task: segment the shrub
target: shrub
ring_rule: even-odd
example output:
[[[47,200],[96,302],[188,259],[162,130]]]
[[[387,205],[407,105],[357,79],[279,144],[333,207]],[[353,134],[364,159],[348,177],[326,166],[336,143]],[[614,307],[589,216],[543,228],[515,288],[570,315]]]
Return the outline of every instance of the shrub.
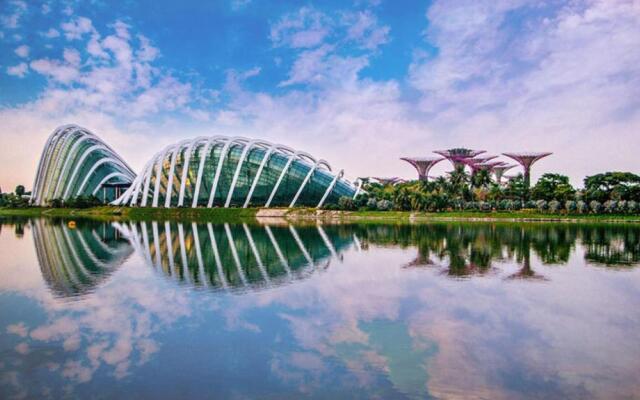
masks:
[[[604,211],[607,213],[615,213],[617,210],[617,202],[613,200],[609,200],[604,203]]]
[[[627,201],[625,200],[621,200],[617,202],[617,207],[616,212],[621,213],[626,213],[627,211]]]
[[[537,208],[537,204],[536,202],[532,200],[529,200],[525,203],[524,208],[529,209],[533,209]]]
[[[355,205],[355,208],[359,209],[365,207],[367,207],[367,203],[369,199],[369,197],[367,193],[362,193],[357,195],[354,201]]]
[[[546,200],[539,200],[537,201],[536,202],[536,207],[539,211],[544,212],[548,210],[549,206]]]
[[[378,210],[383,211],[387,211],[392,209],[393,205],[393,204],[391,201],[382,199],[384,200],[382,200],[378,201],[376,205]]]
[[[512,200],[513,206],[513,210],[521,210],[523,206],[522,202],[519,200],[514,200],[513,202]]]
[[[464,203],[464,209],[467,210],[478,210],[479,208],[479,207],[478,203],[471,201],[472,202],[468,202]]]
[[[589,212],[589,207],[585,201],[579,200],[576,204],[577,211],[581,214],[585,214]]]
[[[559,213],[561,209],[561,203],[558,201],[554,199],[548,203],[548,207],[551,212],[554,213]]]
[[[590,208],[592,212],[598,214],[598,213],[602,213],[603,209],[603,207],[601,203],[598,201],[594,200],[590,202]]]
[[[511,201],[511,200],[504,199],[498,202],[498,207],[496,207],[500,210],[511,210],[513,205]]]
[[[479,203],[479,209],[482,211],[487,212],[492,210],[492,207],[490,203],[488,202],[482,201],[480,202]]]
[[[631,200],[627,202],[627,212],[633,214],[637,213],[639,210],[639,206],[637,202],[633,200]]]
[[[565,209],[566,209],[568,213],[575,213],[577,210],[578,209],[577,204],[576,202],[572,200],[569,200],[565,202]]]
[[[338,205],[339,209],[344,210],[351,210],[355,209],[355,203],[353,199],[349,197],[345,196],[341,196],[338,201]]]
[[[378,201],[374,198],[369,198],[366,203],[366,208],[373,211],[378,209],[377,207]]]

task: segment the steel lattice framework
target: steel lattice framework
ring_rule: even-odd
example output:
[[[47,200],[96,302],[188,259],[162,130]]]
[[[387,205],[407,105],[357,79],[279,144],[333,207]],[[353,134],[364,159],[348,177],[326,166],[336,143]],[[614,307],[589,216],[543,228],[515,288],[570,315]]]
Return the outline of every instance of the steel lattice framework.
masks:
[[[247,207],[251,205],[264,207],[277,206],[293,207],[299,205],[320,207],[329,202],[336,203],[341,196],[354,197],[359,189],[343,178],[343,171],[334,174],[326,161],[316,159],[307,153],[295,150],[283,145],[241,137],[212,136],[183,141],[167,147],[155,155],[146,165],[128,190],[113,205],[132,205],[158,207]]]
[[[411,164],[418,172],[419,180],[428,181],[428,176],[429,172],[436,164],[445,159],[441,157],[404,157],[400,159]]]
[[[54,199],[67,200],[74,197],[91,195],[98,196],[100,190],[110,185],[120,185],[127,186],[135,179],[135,174],[132,170],[117,154],[114,150],[95,135],[89,131],[76,125],[66,125],[58,128],[49,136],[42,153],[35,178],[31,200],[33,204],[41,206]],[[107,193],[106,188],[102,194],[104,200],[114,200],[118,195],[117,190],[111,190]]]

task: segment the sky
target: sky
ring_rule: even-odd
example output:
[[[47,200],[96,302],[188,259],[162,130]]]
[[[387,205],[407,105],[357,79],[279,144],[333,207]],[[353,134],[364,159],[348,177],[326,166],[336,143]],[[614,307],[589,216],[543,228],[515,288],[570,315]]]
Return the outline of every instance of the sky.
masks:
[[[550,151],[555,154],[534,166],[533,179],[545,172],[559,172],[571,176],[572,183],[581,187],[583,176],[615,169],[639,173],[640,127],[640,0],[578,0],[558,1],[490,0],[404,0],[304,1],[282,0],[173,1],[155,0],[127,1],[44,1],[0,0],[0,188],[11,191],[18,183],[30,188],[44,143],[56,126],[75,123],[97,133],[137,171],[162,147],[178,141],[204,135],[239,135],[282,143],[324,159],[351,180],[363,176],[416,178],[414,168],[398,159],[403,156],[429,156],[433,150],[455,147],[478,148],[493,154],[522,151]],[[435,176],[452,168],[443,161],[432,170]]]

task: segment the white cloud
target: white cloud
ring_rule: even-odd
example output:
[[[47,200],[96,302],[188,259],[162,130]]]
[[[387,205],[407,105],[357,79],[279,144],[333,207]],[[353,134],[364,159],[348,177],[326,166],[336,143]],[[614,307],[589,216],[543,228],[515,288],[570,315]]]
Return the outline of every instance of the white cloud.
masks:
[[[6,28],[11,29],[15,29],[19,27],[21,18],[27,10],[27,2],[20,0],[13,0],[7,2],[11,11],[9,14],[0,15],[0,25]]]
[[[28,71],[28,65],[24,62],[14,66],[7,67],[7,74],[14,76],[20,77],[21,78],[25,76]]]
[[[65,48],[63,52],[63,57],[66,62],[71,65],[76,66],[76,67],[80,65],[81,57],[80,53],[75,49],[69,48]]]
[[[521,1],[490,2],[475,1],[470,3],[436,2],[428,12],[429,26],[427,37],[438,49],[438,55],[416,59],[411,68],[410,81],[422,94],[420,108],[430,119],[429,123],[434,129],[448,132],[449,137],[440,143],[485,148],[493,152],[524,150],[555,150],[556,155],[544,160],[544,168],[569,174],[578,185],[584,175],[614,169],[634,170],[633,155],[628,143],[637,143],[631,132],[640,130],[637,94],[640,88],[640,9],[631,2],[592,1],[571,3],[560,7],[544,6],[521,21],[507,21],[508,13],[521,12],[528,5]],[[583,153],[592,153],[597,148],[598,156],[582,157]],[[613,131],[617,140],[604,141]]]
[[[56,82],[64,84],[70,84],[79,77],[79,70],[76,66],[56,60],[44,59],[39,59],[31,62],[30,65],[33,70],[52,79]]]
[[[289,46],[293,48],[308,48],[320,45],[329,34],[331,21],[326,15],[310,7],[303,7],[296,12],[285,15],[276,23],[272,25],[270,35],[271,39],[276,46]]]
[[[50,28],[49,30],[43,33],[41,33],[42,36],[48,38],[55,38],[60,36],[60,35],[59,31],[53,28]]]
[[[373,50],[390,41],[389,36],[390,28],[387,26],[378,26],[377,17],[370,11],[361,11],[356,13],[345,14],[343,23],[348,27],[346,36],[348,40],[352,40],[360,44],[363,48]]]
[[[24,58],[28,57],[30,49],[29,46],[25,45],[21,45],[15,49],[15,54],[22,58]]]
[[[90,33],[95,31],[91,20],[85,17],[78,17],[73,20],[61,24],[61,28],[64,33],[67,40],[77,40],[82,39],[83,35]]]

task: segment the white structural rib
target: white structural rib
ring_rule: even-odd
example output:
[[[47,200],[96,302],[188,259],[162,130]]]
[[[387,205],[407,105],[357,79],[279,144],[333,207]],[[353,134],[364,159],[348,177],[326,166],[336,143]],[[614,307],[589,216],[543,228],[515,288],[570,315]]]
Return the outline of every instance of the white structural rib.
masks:
[[[326,199],[334,188],[339,178],[342,178],[344,174],[344,170],[339,170],[341,171],[337,174],[335,176],[331,183],[327,188],[323,196],[316,207],[317,208],[323,207],[322,206],[326,200]]]
[[[273,188],[271,193],[266,203],[265,204],[265,208],[269,208],[272,201],[281,183],[289,169],[294,160],[295,154],[291,154],[284,167],[276,183]]]
[[[51,161],[45,174],[48,178],[45,182],[44,193],[48,194],[52,184],[56,181],[56,185],[53,190],[53,193],[49,196],[52,198],[56,198],[58,189],[58,185],[60,182],[59,178],[64,177],[63,172],[60,168],[60,165],[65,157],[60,153],[64,153],[67,141],[77,133],[83,134],[81,131],[69,129],[64,131],[61,135],[58,136],[51,149],[50,157],[54,157]],[[67,157],[65,164],[68,162],[71,157]],[[53,178],[57,175],[58,179]],[[66,171],[66,167],[62,169]]]
[[[100,165],[107,163],[111,163],[123,167],[121,163],[116,159],[108,157],[110,158],[104,158],[100,160],[93,164],[92,168],[86,173],[84,178],[75,196],[79,196],[82,192],[91,177]]]
[[[120,177],[124,178],[128,177],[124,174],[119,172],[114,172],[110,174],[109,174],[102,179],[92,192],[92,196],[95,196],[96,194],[102,186],[103,185],[111,179],[116,177]]]
[[[176,145],[171,157],[171,161],[170,168],[168,175],[168,181],[165,192],[165,202],[164,206],[167,208],[170,208],[173,191],[173,183],[175,174],[175,170],[177,157],[180,152],[185,144],[189,143],[189,141],[182,141]]]
[[[220,176],[224,162],[230,150],[234,144],[246,144],[249,140],[245,138],[241,137],[235,137],[233,138],[229,138],[223,148],[220,157],[216,170],[209,198],[207,205],[208,209],[212,207],[220,177]]]
[[[65,200],[68,198],[69,194],[79,170],[86,159],[90,154],[94,152],[99,150],[108,151],[108,149],[103,144],[98,144],[87,148],[76,165],[73,173],[70,178],[67,182],[63,197],[61,197]]]
[[[234,137],[214,136],[195,138],[166,148],[155,156],[145,168],[143,174],[133,180],[133,184],[112,204],[117,205],[131,204],[145,206],[150,202],[152,207],[184,206],[187,200],[192,208],[205,205],[209,208],[213,207],[217,196],[222,190],[221,184],[227,185],[227,179],[230,179],[228,190],[224,190],[225,201],[219,206],[230,207],[233,203],[238,187],[248,185],[247,195],[241,200],[242,207],[249,207],[271,159],[276,155],[287,159],[265,202],[265,207],[270,207],[278,192],[294,165],[307,166],[309,170],[290,201],[289,207],[295,206],[319,167],[326,167],[332,179],[316,207],[323,206],[335,188],[339,180],[343,178],[343,171],[333,174],[327,161],[314,159],[311,155],[284,146],[238,136]],[[258,149],[264,152],[250,183],[243,181],[248,178],[241,177],[242,172],[252,160],[252,151]],[[196,154],[199,154],[197,171],[194,178],[195,166],[191,165]],[[201,193],[208,190],[208,196],[203,199]],[[211,171],[207,165],[211,165],[212,176],[204,171]],[[231,162],[234,166],[232,172],[228,167]],[[163,204],[159,206],[160,198],[164,199]],[[177,202],[172,201],[177,193]],[[212,179],[210,188],[207,180]],[[237,154],[237,164],[233,155]],[[357,189],[347,182],[350,187]]]
[[[293,208],[302,192],[311,178],[313,174],[318,167],[320,162],[316,162],[310,169],[300,186],[289,206],[289,208]]]
[[[157,158],[161,156],[161,154],[157,154],[150,164],[145,174],[145,181],[142,194],[141,206],[144,207],[147,205],[149,193],[151,177],[156,161],[157,163]]]
[[[229,207],[237,181],[245,160],[247,155],[252,148],[256,143],[256,141],[251,141],[245,145],[242,152],[236,167],[232,180],[230,187],[228,191],[227,198],[224,205],[225,209]]]
[[[167,155],[173,148],[172,146],[161,155],[157,161],[156,168],[156,178],[154,188],[154,194],[152,202],[152,207],[156,208],[158,205],[161,184],[162,172],[164,161]]]
[[[66,125],[58,128],[49,136],[41,155],[32,191],[31,203],[41,205],[46,201],[57,198],[66,199],[71,195],[76,195],[70,191],[80,182],[87,182],[89,177],[96,173],[99,166],[107,169],[105,175],[115,172],[123,173],[122,182],[128,183],[134,180],[135,175],[131,169],[108,145],[104,143],[95,135],[87,130],[75,125]],[[100,152],[99,158],[93,165],[88,173],[82,167],[90,154],[99,150]],[[86,183],[76,192],[80,195],[86,190]],[[83,144],[90,145],[80,153]]]
[[[194,194],[192,201],[192,208],[196,208],[198,206],[198,202],[203,173],[205,164],[211,148],[211,144],[214,144],[214,149],[220,137],[216,136],[207,140],[206,144],[201,148],[200,155],[200,161],[198,169],[195,187]]]
[[[266,164],[269,160],[272,154],[276,147],[276,145],[271,145],[266,152],[260,164],[252,183],[242,208],[247,208],[250,203],[253,193],[257,185]]]
[[[57,181],[56,186],[53,193],[53,198],[57,198],[61,189],[61,185],[66,175],[67,169],[71,160],[76,157],[76,151],[79,146],[84,142],[88,140],[95,140],[92,136],[88,135],[83,137],[82,137],[76,141],[66,154],[65,161],[59,173]],[[81,131],[75,131],[65,137],[62,146],[65,146],[69,138],[73,137],[75,133],[81,134]],[[58,161],[62,158],[58,158]]]
[[[182,171],[182,174],[180,184],[180,188],[178,200],[178,207],[183,206],[185,190],[186,186],[186,182],[188,178],[188,173],[190,165],[193,149],[198,143],[207,139],[204,137],[198,137],[190,142],[185,154],[185,159]]]

